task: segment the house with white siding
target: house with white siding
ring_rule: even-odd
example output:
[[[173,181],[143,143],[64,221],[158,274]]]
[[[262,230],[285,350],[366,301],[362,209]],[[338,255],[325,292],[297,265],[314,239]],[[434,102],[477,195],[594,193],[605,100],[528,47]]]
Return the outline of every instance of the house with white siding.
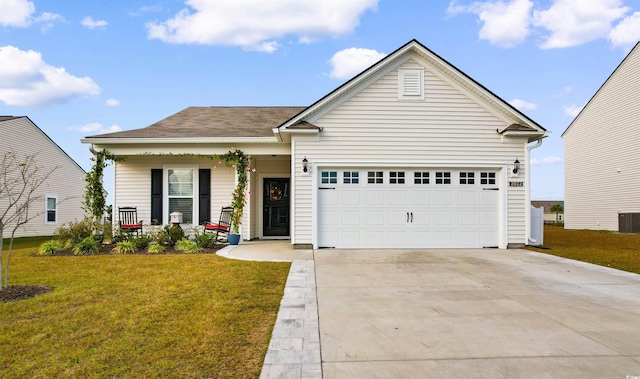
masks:
[[[222,207],[230,204],[236,173],[213,157],[238,148],[251,156],[251,166],[256,171],[249,174],[249,193],[241,230],[242,239],[289,239],[296,248],[447,248],[518,247],[528,244],[530,237],[529,153],[547,134],[545,129],[416,40],[412,40],[311,105],[296,107],[190,107],[145,128],[87,137],[81,141],[95,150],[105,149],[126,159],[115,164],[114,207],[136,206],[141,219],[159,224],[168,224],[170,212],[180,210],[187,225],[201,225],[204,221],[216,220]]]
[[[0,116],[0,157],[10,152],[20,159],[30,156],[34,156],[35,161],[43,175],[53,172],[31,197],[37,199],[29,209],[29,214],[37,216],[16,230],[15,237],[42,236],[48,236],[53,235],[58,227],[69,222],[82,220],[84,216],[82,205],[85,183],[86,172],[35,124],[27,116]],[[0,212],[7,210],[9,201],[5,196],[0,196]],[[5,238],[9,237],[14,225],[5,226]]]
[[[565,228],[618,231],[625,222],[635,216],[636,232],[640,231],[640,42],[630,52],[604,83],[563,133],[565,156]]]

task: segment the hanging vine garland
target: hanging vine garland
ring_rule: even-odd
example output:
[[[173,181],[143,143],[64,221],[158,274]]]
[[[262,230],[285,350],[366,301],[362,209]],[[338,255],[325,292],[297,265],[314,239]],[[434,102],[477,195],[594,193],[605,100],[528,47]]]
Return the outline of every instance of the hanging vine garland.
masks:
[[[242,221],[243,211],[246,204],[246,193],[251,194],[247,190],[247,173],[251,171],[250,162],[250,156],[245,154],[242,150],[232,148],[230,151],[223,155],[218,156],[221,161],[228,167],[235,167],[237,178],[237,184],[232,194],[232,200],[231,205],[234,209],[231,218],[232,229],[234,234],[239,234],[239,228]]]

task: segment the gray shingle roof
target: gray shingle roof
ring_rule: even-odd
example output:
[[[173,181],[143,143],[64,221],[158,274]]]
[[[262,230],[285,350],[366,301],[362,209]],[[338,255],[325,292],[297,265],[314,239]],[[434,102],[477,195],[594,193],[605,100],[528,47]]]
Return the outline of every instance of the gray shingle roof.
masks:
[[[194,137],[198,138],[217,137],[270,137],[274,136],[272,129],[277,127],[306,108],[307,107],[189,107],[164,119],[144,128],[105,134],[88,137],[111,138],[187,138]]]

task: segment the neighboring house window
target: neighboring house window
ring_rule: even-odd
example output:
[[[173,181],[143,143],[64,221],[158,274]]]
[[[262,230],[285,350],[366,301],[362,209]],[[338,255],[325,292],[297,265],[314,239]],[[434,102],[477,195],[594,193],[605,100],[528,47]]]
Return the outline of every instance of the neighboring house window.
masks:
[[[389,183],[392,184],[404,184],[405,182],[405,172],[398,172],[392,171],[390,172],[390,176]]]
[[[405,68],[407,69],[400,68],[398,71],[398,98],[401,100],[424,100],[424,73],[423,69]]]
[[[336,184],[337,182],[337,172],[335,171],[322,171],[321,174],[321,183],[324,184]]]
[[[559,221],[563,221],[563,214],[559,213],[558,215],[557,213],[557,220]]]
[[[57,224],[58,220],[58,199],[56,195],[45,195],[45,224]]]
[[[460,184],[475,184],[474,173],[475,172],[460,172]]]
[[[183,168],[179,169],[167,169],[168,193],[168,213],[169,215],[174,212],[182,212],[183,216],[183,223],[188,224],[193,223],[194,193],[194,169],[188,168]]]
[[[369,184],[382,184],[383,182],[383,178],[384,176],[382,171],[369,171],[368,173],[368,177],[367,179]]]
[[[451,184],[451,172],[436,172],[436,184]]]
[[[343,173],[343,183],[346,184],[359,184],[359,172],[354,172],[346,171],[344,172]]]
[[[414,184],[429,184],[429,172],[414,172]]]
[[[480,184],[483,185],[492,185],[496,184],[496,174],[493,172],[481,172],[480,175]]]

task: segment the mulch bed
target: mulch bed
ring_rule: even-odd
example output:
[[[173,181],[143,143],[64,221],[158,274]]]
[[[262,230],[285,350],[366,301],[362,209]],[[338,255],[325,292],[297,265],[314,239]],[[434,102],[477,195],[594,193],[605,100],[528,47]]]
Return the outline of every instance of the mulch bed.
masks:
[[[53,290],[53,289],[44,285],[17,285],[0,289],[0,302],[8,302],[28,299]],[[116,246],[112,244],[102,244],[98,253],[91,255],[108,254],[115,254],[112,249]],[[198,254],[214,254],[219,250],[228,245],[224,244],[219,244],[214,247],[202,249]],[[171,247],[167,247],[164,253],[153,254],[155,255],[164,254],[189,254],[175,249]],[[54,255],[59,256],[73,255],[72,251],[62,251]],[[146,250],[128,255],[144,255],[149,254]]]
[[[42,285],[18,285],[16,286],[11,286],[4,288],[0,290],[0,302],[7,302],[28,299],[47,292],[52,291],[52,288]]]

